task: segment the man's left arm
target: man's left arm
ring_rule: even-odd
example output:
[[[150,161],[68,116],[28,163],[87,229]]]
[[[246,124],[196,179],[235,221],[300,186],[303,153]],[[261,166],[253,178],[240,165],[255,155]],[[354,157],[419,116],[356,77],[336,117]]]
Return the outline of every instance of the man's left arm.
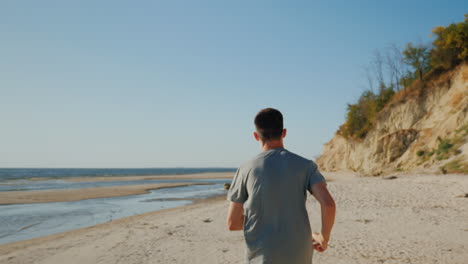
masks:
[[[236,231],[243,230],[244,222],[244,214],[243,203],[231,202],[230,203],[227,219],[227,225],[229,230],[232,231]]]

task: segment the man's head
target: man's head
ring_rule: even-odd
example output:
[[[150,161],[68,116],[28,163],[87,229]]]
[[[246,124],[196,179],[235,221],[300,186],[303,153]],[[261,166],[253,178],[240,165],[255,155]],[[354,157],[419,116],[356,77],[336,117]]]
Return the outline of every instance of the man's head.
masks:
[[[254,121],[256,129],[256,132],[254,132],[254,137],[264,143],[267,142],[281,141],[285,137],[286,133],[286,129],[283,128],[283,117],[280,111],[272,108],[265,108],[258,112],[256,116]]]

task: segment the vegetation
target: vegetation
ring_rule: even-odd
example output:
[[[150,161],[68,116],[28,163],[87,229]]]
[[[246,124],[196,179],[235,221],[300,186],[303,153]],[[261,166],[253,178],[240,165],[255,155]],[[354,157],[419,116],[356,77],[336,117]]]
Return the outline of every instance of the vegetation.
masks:
[[[461,159],[462,158],[458,158],[448,163],[447,163],[440,167],[440,171],[445,174],[448,173],[457,173],[468,174],[468,164]]]
[[[436,38],[431,45],[408,43],[402,51],[395,45],[390,46],[382,52],[376,52],[369,65],[366,69],[367,88],[361,95],[357,102],[353,104],[348,104],[345,123],[340,127],[337,133],[347,138],[363,139],[372,128],[377,119],[379,114],[397,93],[406,95],[408,90],[417,88],[424,89],[426,78],[435,78],[434,74],[449,70],[463,62],[468,61],[468,14],[465,14],[465,21],[444,27],[437,27],[432,30]],[[446,150],[450,149],[455,142],[446,142],[439,147],[440,151],[439,155],[442,159]],[[421,157],[426,156],[431,152],[420,153]]]
[[[430,52],[430,63],[432,68],[443,67],[441,68],[449,69],[468,59],[468,14],[465,14],[465,18],[464,22],[449,25],[448,27],[435,27],[432,32],[437,36],[433,43],[433,48]]]
[[[441,139],[438,147],[435,151],[437,160],[441,160],[448,159],[450,155],[450,151],[451,151],[454,145],[453,143],[450,143],[450,141]]]
[[[417,154],[416,152],[417,156],[421,157],[425,155],[426,153],[426,151],[424,150],[419,150],[418,152],[417,150]]]
[[[468,122],[455,131],[454,137],[447,139],[443,139],[439,138],[439,144],[437,149],[433,149],[430,151],[424,149],[416,151],[416,155],[422,159],[419,164],[423,163],[430,159],[431,156],[436,155],[435,158],[438,160],[444,160],[456,155],[460,153],[459,149],[466,141],[468,137]]]
[[[457,148],[462,145],[464,144],[467,139],[468,135],[468,123],[466,124],[465,124],[461,127],[455,131],[455,135],[452,141]]]
[[[410,74],[413,76],[417,75],[420,80],[423,81],[423,74],[430,69],[429,62],[429,48],[421,44],[419,45],[415,45],[410,42],[406,46],[405,50],[403,52],[404,57],[404,61],[407,65],[411,65],[414,68],[415,72]]]
[[[346,135],[352,135],[358,138],[364,138],[369,130],[372,128],[374,122],[377,117],[377,113],[379,113],[390,99],[391,99],[395,92],[393,89],[382,86],[378,94],[376,94],[369,90],[364,92],[361,96],[357,104],[348,104],[348,108],[347,119],[344,125],[340,127],[340,131]]]

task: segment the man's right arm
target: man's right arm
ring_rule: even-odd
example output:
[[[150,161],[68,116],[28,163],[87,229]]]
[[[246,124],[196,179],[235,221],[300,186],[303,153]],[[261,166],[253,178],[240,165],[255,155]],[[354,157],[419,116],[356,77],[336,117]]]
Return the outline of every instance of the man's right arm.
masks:
[[[232,231],[236,231],[243,230],[244,224],[244,216],[243,203],[231,202],[230,203],[227,219],[227,225],[229,230]]]
[[[319,239],[317,240],[322,240],[320,236],[323,236],[323,241],[317,241],[320,244],[318,248],[315,248],[319,251],[323,251],[327,249],[330,238],[332,228],[334,223],[336,210],[336,206],[333,198],[329,192],[326,186],[326,182],[317,182],[310,187],[309,191],[315,198],[319,203],[321,207],[321,219],[322,223],[321,234],[313,234]]]

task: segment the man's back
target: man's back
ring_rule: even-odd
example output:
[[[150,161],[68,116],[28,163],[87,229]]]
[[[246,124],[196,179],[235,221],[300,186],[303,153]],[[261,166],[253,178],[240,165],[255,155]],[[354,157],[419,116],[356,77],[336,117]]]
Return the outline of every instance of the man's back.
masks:
[[[312,246],[310,225],[305,205],[307,190],[315,183],[325,180],[318,170],[316,165],[312,161],[290,152],[283,148],[274,148],[262,152],[239,168],[228,193],[228,199],[233,202],[244,203],[244,234],[247,246],[247,260],[251,263],[311,263],[312,255]]]

